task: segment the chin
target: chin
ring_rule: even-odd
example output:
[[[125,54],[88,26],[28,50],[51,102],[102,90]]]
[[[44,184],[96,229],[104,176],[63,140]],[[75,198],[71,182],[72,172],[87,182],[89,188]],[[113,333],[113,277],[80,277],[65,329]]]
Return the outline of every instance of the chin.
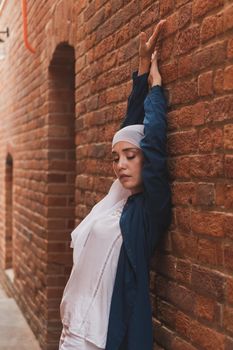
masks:
[[[142,192],[143,188],[142,190],[142,186],[136,186],[128,184],[123,184],[122,182],[122,186],[126,189],[130,191],[131,191],[132,194],[140,192]]]

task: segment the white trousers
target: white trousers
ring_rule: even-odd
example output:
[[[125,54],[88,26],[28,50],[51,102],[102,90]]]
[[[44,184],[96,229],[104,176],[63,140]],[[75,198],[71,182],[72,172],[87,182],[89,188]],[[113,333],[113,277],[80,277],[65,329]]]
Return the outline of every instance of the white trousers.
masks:
[[[59,350],[105,350],[101,348],[100,348],[96,346],[92,343],[83,339],[76,335],[70,332],[68,327],[64,326],[61,334],[59,346]]]

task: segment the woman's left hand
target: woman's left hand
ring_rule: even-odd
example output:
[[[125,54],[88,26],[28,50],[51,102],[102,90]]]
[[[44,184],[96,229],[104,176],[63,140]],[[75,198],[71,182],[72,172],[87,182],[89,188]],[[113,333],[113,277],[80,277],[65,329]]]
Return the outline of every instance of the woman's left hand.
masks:
[[[164,27],[164,25],[166,22],[166,20],[161,20],[155,27],[153,32],[149,39],[147,40],[145,31],[140,33],[139,55],[139,75],[149,72],[150,69],[151,57],[155,49],[159,35]]]

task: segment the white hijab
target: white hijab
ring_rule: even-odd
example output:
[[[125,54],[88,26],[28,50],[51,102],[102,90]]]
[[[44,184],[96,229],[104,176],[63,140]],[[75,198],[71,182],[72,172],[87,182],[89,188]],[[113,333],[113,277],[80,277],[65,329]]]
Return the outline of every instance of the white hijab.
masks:
[[[73,259],[75,264],[77,262],[88,235],[91,229],[92,225],[95,220],[105,216],[113,210],[114,206],[116,206],[118,202],[124,199],[127,200],[131,192],[123,187],[118,179],[113,182],[113,183],[107,195],[93,207],[91,211],[84,219],[74,230],[71,234],[72,238],[71,247],[74,248],[73,255]],[[125,141],[130,143],[139,148],[140,148],[140,142],[144,135],[144,126],[138,124],[128,126],[121,129],[114,135],[112,142],[112,147],[118,142]]]

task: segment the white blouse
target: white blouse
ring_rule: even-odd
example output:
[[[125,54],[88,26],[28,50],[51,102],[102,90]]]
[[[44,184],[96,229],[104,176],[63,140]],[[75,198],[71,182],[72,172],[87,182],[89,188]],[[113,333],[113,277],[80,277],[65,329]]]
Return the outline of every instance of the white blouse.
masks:
[[[106,344],[110,307],[117,267],[120,250],[122,243],[122,237],[119,224],[119,221],[123,207],[125,203],[125,198],[116,204],[111,212],[104,216],[102,216],[100,220],[96,219],[93,224],[90,232],[87,237],[79,254],[79,258],[76,264],[74,263],[70,277],[64,291],[61,306],[61,316],[63,324],[69,327],[69,330],[75,334],[95,344],[96,346],[104,349]]]

